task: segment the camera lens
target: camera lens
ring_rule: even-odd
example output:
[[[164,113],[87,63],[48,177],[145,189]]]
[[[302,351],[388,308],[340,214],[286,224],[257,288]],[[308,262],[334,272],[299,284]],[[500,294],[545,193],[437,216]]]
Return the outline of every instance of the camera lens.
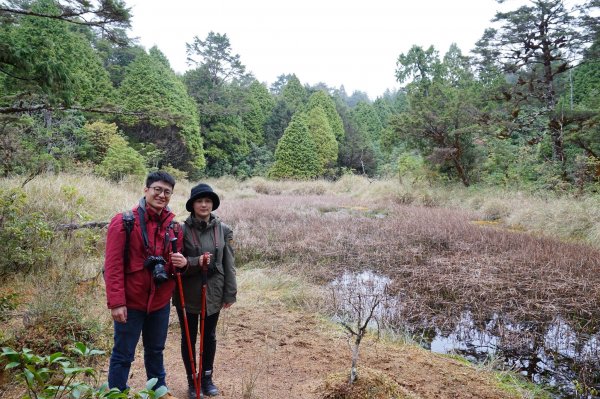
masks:
[[[155,266],[153,273],[153,278],[155,282],[155,283],[159,284],[164,282],[168,280],[168,276],[162,263],[157,263]]]

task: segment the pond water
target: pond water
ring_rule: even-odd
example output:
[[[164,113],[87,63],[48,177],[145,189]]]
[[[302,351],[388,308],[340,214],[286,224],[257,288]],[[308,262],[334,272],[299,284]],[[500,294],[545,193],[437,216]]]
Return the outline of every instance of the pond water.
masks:
[[[594,333],[578,331],[557,314],[544,324],[528,322],[516,323],[506,322],[500,314],[496,314],[488,320],[476,321],[468,310],[463,311],[458,320],[454,320],[450,329],[446,325],[434,326],[408,325],[403,317],[401,304],[396,297],[388,295],[387,286],[392,282],[389,277],[369,271],[358,273],[345,273],[331,283],[331,287],[339,299],[336,306],[338,310],[337,320],[355,317],[356,303],[352,303],[347,299],[352,296],[352,292],[360,293],[363,302],[379,298],[371,326],[389,326],[398,333],[408,334],[423,347],[437,353],[450,354],[458,354],[476,363],[494,360],[503,363],[505,367],[519,372],[528,377],[531,381],[553,387],[556,398],[580,398],[593,399],[600,398],[600,333],[597,329]]]

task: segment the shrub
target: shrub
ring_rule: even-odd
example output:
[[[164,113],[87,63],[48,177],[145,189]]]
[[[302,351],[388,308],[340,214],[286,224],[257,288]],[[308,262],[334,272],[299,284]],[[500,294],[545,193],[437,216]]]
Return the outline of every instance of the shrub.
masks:
[[[27,271],[47,265],[52,255],[50,245],[55,234],[44,220],[42,213],[37,212],[26,212],[27,194],[20,187],[11,189],[0,189],[0,250],[3,254],[0,260],[0,276],[12,272]]]
[[[24,382],[26,386],[28,398],[104,398],[118,399],[135,398],[146,398],[150,399],[159,398],[167,393],[167,388],[163,386],[154,391],[151,389],[156,385],[157,379],[153,378],[147,382],[146,388],[138,393],[128,391],[120,392],[117,388],[109,389],[106,383],[98,386],[98,375],[96,370],[89,366],[79,366],[74,358],[66,356],[61,352],[57,352],[44,356],[35,354],[25,347],[21,352],[8,347],[3,347],[0,359],[6,363],[5,369],[16,371],[18,378]],[[92,356],[103,355],[103,351],[88,348],[85,344],[78,342],[70,349],[74,356],[89,361]]]
[[[103,161],[96,168],[96,173],[102,176],[118,182],[128,175],[145,175],[147,172],[144,157],[128,145],[126,140],[119,136],[114,138]]]
[[[183,171],[180,170],[174,167],[170,164],[167,164],[169,165],[163,167],[162,170],[168,173],[175,178],[175,181],[178,182],[189,179],[188,178],[188,176],[187,172]]]
[[[117,127],[115,123],[107,123],[98,121],[85,125],[82,130],[90,144],[91,147],[89,157],[93,162],[98,163],[106,156],[107,151],[110,147],[111,143],[116,136],[118,136]]]

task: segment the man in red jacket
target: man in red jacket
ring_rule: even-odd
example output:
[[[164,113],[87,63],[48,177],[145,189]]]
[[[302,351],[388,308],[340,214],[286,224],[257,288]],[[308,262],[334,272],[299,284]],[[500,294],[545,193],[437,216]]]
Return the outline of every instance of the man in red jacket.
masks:
[[[134,222],[127,245],[129,250],[125,254],[126,240],[126,226],[121,213],[114,216],[108,228],[105,258],[105,275],[107,303],[114,321],[114,344],[110,360],[108,378],[109,388],[115,387],[122,391],[128,388],[127,382],[131,364],[134,359],[135,349],[141,334],[144,348],[144,362],[148,379],[158,378],[154,390],[166,385],[163,352],[167,335],[170,307],[170,299],[175,286],[173,275],[175,268],[170,261],[170,239],[177,237],[178,253],[183,242],[180,227],[174,220],[175,215],[167,207],[175,185],[174,177],[165,172],[159,171],[148,174],[143,197],[133,209]]]

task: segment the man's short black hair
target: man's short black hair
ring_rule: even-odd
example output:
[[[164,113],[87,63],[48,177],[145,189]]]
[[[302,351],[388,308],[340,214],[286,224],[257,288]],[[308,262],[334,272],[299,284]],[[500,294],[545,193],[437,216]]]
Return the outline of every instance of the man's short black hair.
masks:
[[[155,171],[157,172],[152,172],[147,176],[146,183],[146,187],[150,187],[153,183],[158,181],[162,181],[168,184],[173,188],[175,187],[175,179],[168,173],[164,171]]]

